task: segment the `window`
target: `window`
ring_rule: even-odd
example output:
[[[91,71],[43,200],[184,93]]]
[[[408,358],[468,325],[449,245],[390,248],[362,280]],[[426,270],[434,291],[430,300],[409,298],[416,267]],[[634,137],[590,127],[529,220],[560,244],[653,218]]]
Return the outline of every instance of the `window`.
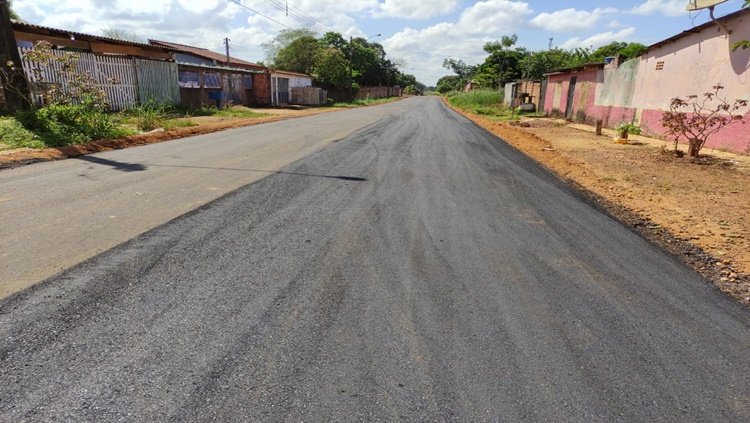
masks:
[[[656,64],[656,70],[659,71],[664,69],[664,61],[658,61]]]
[[[250,76],[245,76],[244,79],[244,88],[249,89],[253,88],[252,87],[252,77]]]
[[[204,76],[204,87],[207,88],[220,88],[220,81],[219,74],[215,73],[204,73],[203,78]]]
[[[179,71],[178,76],[179,74],[179,86],[187,88],[200,88],[199,79],[199,74],[196,72],[183,71]]]

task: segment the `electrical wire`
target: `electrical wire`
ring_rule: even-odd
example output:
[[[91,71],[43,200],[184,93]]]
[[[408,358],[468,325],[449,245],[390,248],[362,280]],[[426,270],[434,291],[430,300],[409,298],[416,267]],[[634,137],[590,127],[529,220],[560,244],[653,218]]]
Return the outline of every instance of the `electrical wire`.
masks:
[[[276,20],[257,11],[241,3],[241,1],[235,0],[228,0],[226,1],[234,3],[263,17],[271,21],[287,28],[288,29],[295,29],[291,27]]]
[[[264,0],[264,1],[278,10],[285,13],[303,24],[310,29],[324,33],[332,30],[331,29],[315,18],[288,2],[283,2],[279,0]],[[291,6],[291,9],[288,7]]]

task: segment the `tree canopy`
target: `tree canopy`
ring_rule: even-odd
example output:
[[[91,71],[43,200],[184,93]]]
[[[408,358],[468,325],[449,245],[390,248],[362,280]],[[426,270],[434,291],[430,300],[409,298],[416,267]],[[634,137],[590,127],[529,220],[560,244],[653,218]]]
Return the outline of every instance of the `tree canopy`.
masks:
[[[424,84],[419,83],[413,75],[404,74],[399,68],[403,63],[389,59],[382,45],[360,37],[349,41],[338,32],[328,32],[319,37],[315,32],[305,29],[299,30],[284,30],[272,41],[261,46],[266,50],[266,64],[277,69],[310,74],[318,81],[340,87],[345,87],[349,79],[349,66],[351,65],[353,83],[359,86],[392,86],[397,85],[403,87],[413,85],[420,90],[424,88]]]
[[[106,37],[120,40],[133,42],[140,43],[146,43],[146,40],[145,40],[135,32],[130,32],[125,30],[113,28],[105,28],[100,31],[102,31],[102,35]]]
[[[13,10],[12,5],[12,0],[9,0],[8,2],[9,14],[10,18],[13,19],[20,19],[20,16]]]
[[[439,79],[436,90],[443,92],[460,89],[470,81],[481,87],[498,89],[508,82],[524,79],[540,80],[544,74],[560,69],[596,62],[604,62],[606,58],[618,55],[624,60],[638,57],[646,50],[646,46],[638,43],[614,42],[598,48],[577,48],[566,50],[557,48],[537,51],[530,51],[523,47],[516,47],[518,40],[517,35],[503,36],[500,40],[487,42],[483,49],[488,55],[482,64],[469,65],[457,58],[446,58],[442,66],[455,73]]]

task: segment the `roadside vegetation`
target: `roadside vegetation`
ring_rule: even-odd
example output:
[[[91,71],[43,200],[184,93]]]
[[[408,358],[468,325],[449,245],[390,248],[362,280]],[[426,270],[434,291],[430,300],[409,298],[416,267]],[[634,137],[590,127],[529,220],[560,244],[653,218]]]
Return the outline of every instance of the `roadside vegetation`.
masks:
[[[269,113],[258,113],[245,107],[237,106],[221,109],[209,106],[193,107],[160,103],[150,100],[120,112],[111,112],[107,95],[98,82],[88,73],[78,71],[78,56],[75,52],[56,53],[50,43],[42,41],[36,44],[33,50],[27,52],[25,57],[31,64],[31,77],[25,74],[21,67],[11,63],[3,79],[7,81],[21,81],[8,83],[6,88],[17,94],[27,102],[25,110],[20,110],[13,116],[0,116],[0,150],[23,148],[42,148],[81,144],[104,139],[113,139],[157,129],[167,130],[198,125],[191,117],[198,116],[211,116],[241,118],[255,118],[273,116]],[[57,71],[63,82],[58,85],[47,80],[44,76]],[[32,100],[26,93],[28,88],[35,94]],[[113,84],[119,81],[110,80]]]
[[[496,90],[484,90],[480,89],[463,93],[461,92],[451,92],[446,95],[451,105],[471,113],[483,116],[491,120],[515,120],[523,116],[529,117],[544,116],[543,114],[528,112],[523,112],[516,108],[515,110],[503,103],[503,93]]]
[[[569,50],[554,48],[536,51],[531,51],[523,47],[517,47],[518,37],[514,34],[510,36],[504,36],[498,41],[486,42],[483,48],[488,55],[482,64],[470,65],[457,58],[446,58],[442,66],[454,73],[440,78],[437,83],[437,91],[444,94],[454,91],[460,91],[470,82],[476,87],[487,89],[497,89],[504,87],[505,83],[523,79],[542,80],[545,73],[564,68],[578,66],[593,62],[604,62],[607,58],[619,55],[625,60],[639,56],[647,47],[638,43],[614,42],[596,49],[588,48],[577,48]]]

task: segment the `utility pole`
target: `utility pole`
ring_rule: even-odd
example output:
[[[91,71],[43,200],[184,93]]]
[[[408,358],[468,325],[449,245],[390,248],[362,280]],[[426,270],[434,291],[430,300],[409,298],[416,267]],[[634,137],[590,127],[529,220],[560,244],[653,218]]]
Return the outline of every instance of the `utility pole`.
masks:
[[[233,75],[231,72],[228,76],[228,89],[227,102],[233,100]],[[226,66],[230,68],[230,51],[229,53],[230,45],[230,39],[226,37],[224,41],[226,46]]]
[[[353,101],[352,90],[352,86],[353,80],[352,82],[353,74],[352,76],[353,69],[352,71],[353,49],[353,38],[354,37],[350,36],[349,55],[349,67],[348,90],[348,94],[349,102]]]
[[[10,6],[8,0],[0,0],[0,66],[3,72],[0,72],[0,84],[5,88],[0,88],[5,90],[5,96],[7,108],[11,111],[16,111],[21,109],[25,109],[30,107],[28,96],[29,91],[27,81],[23,76],[11,70],[7,64],[10,60],[19,70],[23,68],[15,37],[13,32],[13,28],[10,16]]]

